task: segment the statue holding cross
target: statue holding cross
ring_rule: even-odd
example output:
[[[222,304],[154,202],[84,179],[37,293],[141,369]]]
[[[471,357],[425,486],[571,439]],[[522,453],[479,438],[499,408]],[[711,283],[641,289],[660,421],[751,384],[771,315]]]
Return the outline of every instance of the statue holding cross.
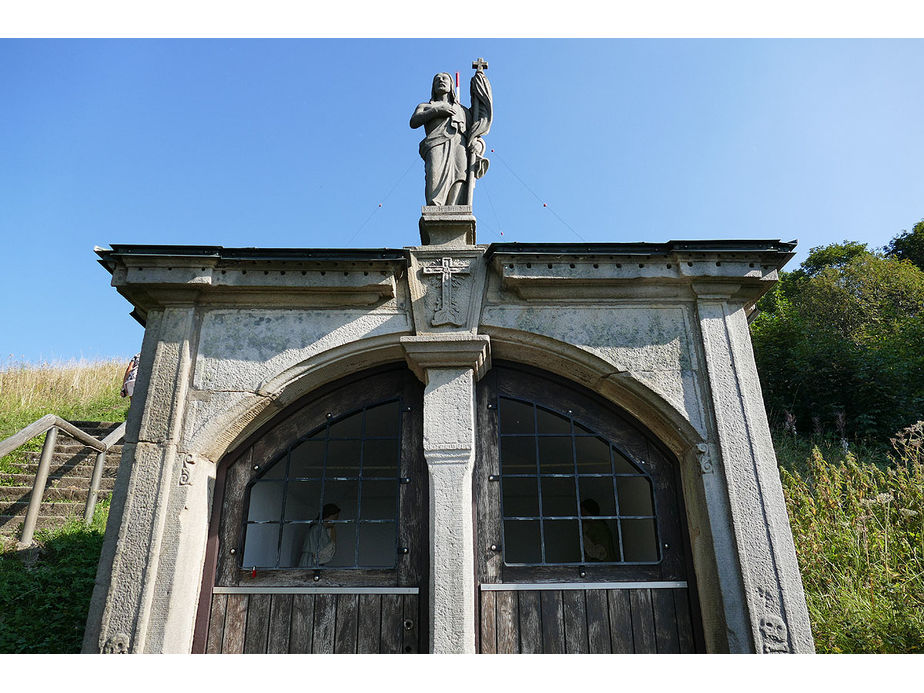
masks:
[[[471,205],[476,178],[481,178],[488,169],[489,160],[483,157],[485,146],[482,136],[489,132],[493,118],[493,101],[490,84],[485,74],[488,64],[481,57],[471,64],[476,71],[470,82],[471,105],[468,109],[459,103],[452,77],[447,73],[439,73],[433,79],[430,101],[418,105],[410,120],[411,128],[424,127],[426,135],[420,144],[419,152],[425,164],[425,197],[427,206]]]

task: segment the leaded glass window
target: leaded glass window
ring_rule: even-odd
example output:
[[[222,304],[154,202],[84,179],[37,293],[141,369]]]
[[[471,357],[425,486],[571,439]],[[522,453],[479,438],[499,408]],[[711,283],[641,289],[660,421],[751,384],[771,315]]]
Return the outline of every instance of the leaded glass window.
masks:
[[[243,568],[341,569],[395,568],[397,554],[402,406],[399,399],[373,404],[341,417],[331,417],[324,425],[292,443],[285,452],[270,460],[247,486],[248,505],[244,521]]]
[[[499,453],[501,496],[501,512],[504,564],[511,565],[653,564],[660,560],[657,520],[651,479],[643,464],[608,440],[574,420],[570,413],[557,412],[527,401],[501,396],[499,400]]]

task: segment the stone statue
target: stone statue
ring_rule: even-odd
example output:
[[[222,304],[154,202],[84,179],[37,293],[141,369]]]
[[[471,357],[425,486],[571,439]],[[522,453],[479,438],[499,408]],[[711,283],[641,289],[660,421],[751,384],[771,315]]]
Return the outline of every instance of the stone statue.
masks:
[[[482,177],[489,167],[489,160],[483,157],[485,146],[482,136],[489,132],[493,116],[493,103],[490,84],[484,72],[489,65],[480,58],[471,65],[476,71],[470,82],[471,108],[466,108],[459,103],[451,76],[447,73],[437,74],[433,80],[430,102],[419,104],[410,120],[411,129],[424,126],[426,137],[421,141],[419,151],[425,163],[425,197],[427,206],[471,205],[475,179]]]

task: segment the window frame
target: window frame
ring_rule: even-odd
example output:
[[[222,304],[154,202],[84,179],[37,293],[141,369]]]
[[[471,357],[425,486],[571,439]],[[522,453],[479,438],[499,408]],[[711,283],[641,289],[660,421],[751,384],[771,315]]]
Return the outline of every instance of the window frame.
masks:
[[[219,464],[210,533],[214,570],[212,584],[224,587],[257,586],[419,586],[424,584],[429,571],[427,541],[429,516],[426,498],[428,484],[422,446],[422,414],[423,386],[403,364],[393,364],[344,378],[306,395],[284,409]],[[295,567],[263,568],[244,565],[244,529],[247,518],[250,485],[270,466],[264,462],[285,455],[294,442],[324,427],[328,420],[338,420],[373,404],[394,399],[400,400],[401,418],[399,476],[397,530],[398,557],[393,568]]]
[[[247,484],[245,491],[245,511],[242,515],[240,566],[245,571],[250,564],[247,560],[248,527],[278,525],[275,566],[250,566],[265,570],[294,570],[303,569],[325,571],[336,570],[394,570],[400,558],[401,545],[398,539],[398,530],[401,519],[400,487],[406,477],[401,476],[402,422],[408,408],[401,396],[393,396],[380,401],[373,402],[336,416],[328,416],[323,424],[294,440],[285,448],[263,465],[256,462],[255,474]],[[286,526],[303,525],[309,526],[323,518],[286,519],[290,484],[307,482],[319,483],[320,514],[326,499],[327,481],[344,482],[356,482],[357,505],[355,518],[331,521],[336,527],[354,527],[353,565],[323,565],[303,567],[281,564]],[[394,552],[391,566],[359,565],[361,527],[374,524],[394,524],[392,542]],[[394,514],[388,519],[370,519],[362,517],[363,483],[370,481],[395,483]],[[394,441],[396,462],[394,475],[387,477],[365,475],[365,442],[374,440]],[[249,516],[253,488],[259,483],[270,483],[282,487],[278,520],[251,520]],[[323,463],[318,476],[304,477],[290,476],[292,451],[309,441],[321,442],[325,444]],[[360,441],[361,458],[356,476],[328,474],[330,442],[353,442]],[[367,436],[364,426],[366,411],[391,404],[397,404],[398,424],[394,436]],[[332,436],[330,429],[358,414],[364,417],[359,437]],[[277,465],[283,465],[283,476],[277,480],[266,478]]]
[[[678,461],[650,431],[616,406],[573,382],[528,366],[498,360],[478,385],[477,406],[478,445],[474,475],[474,489],[476,500],[476,569],[480,583],[598,582],[684,580],[690,573]],[[564,565],[546,564],[505,564],[501,512],[499,396],[533,403],[550,411],[571,412],[573,420],[608,441],[612,446],[638,465],[642,463],[651,481],[660,557],[657,562],[602,564],[591,562]]]
[[[499,486],[500,502],[500,547],[504,567],[558,567],[656,565],[663,560],[658,522],[658,499],[655,494],[653,482],[645,461],[635,459],[633,455],[598,432],[576,420],[572,410],[560,411],[546,404],[498,393],[494,400],[498,418],[498,473],[496,482]],[[548,560],[545,530],[546,522],[577,521],[580,554],[585,556],[583,523],[589,518],[616,521],[616,534],[613,538],[618,546],[619,559],[614,561],[578,560],[574,561]],[[539,522],[539,561],[511,561],[508,550],[507,522],[534,521]],[[653,520],[655,560],[625,560],[623,520]],[[537,513],[531,517],[506,514],[504,482],[511,479],[536,480]],[[605,479],[611,481],[615,514],[582,515],[581,479]],[[619,478],[633,479],[642,478],[647,482],[650,495],[651,514],[645,516],[621,513],[618,483]],[[574,514],[569,515],[546,513],[542,495],[547,479],[572,479],[575,492]],[[535,471],[510,473],[504,469],[504,439],[535,439]],[[604,442],[608,448],[610,473],[601,472],[581,473],[577,466],[577,440],[585,438]],[[543,471],[543,465],[540,440],[545,439],[566,438],[570,440],[572,472]],[[510,433],[504,431],[505,401],[533,407],[532,433]],[[540,410],[555,415],[568,423],[568,433],[540,431]],[[616,471],[614,453],[623,456],[635,470],[634,474]],[[576,433],[576,427],[584,429],[585,433]]]

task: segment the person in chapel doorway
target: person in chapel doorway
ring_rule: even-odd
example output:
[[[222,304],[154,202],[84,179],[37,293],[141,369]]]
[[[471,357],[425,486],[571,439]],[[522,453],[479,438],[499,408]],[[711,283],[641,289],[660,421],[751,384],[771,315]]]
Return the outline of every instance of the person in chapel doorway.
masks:
[[[120,395],[124,398],[127,397],[131,400],[133,394],[138,368],[140,361],[140,353],[132,357],[130,361],[123,377],[123,382]]]
[[[580,507],[582,518],[582,529],[585,560],[597,562],[611,562],[618,561],[618,556],[614,544],[612,534],[605,521],[597,519],[588,519],[588,517],[600,516],[600,506],[593,498],[586,498],[581,503]]]
[[[336,527],[334,523],[339,517],[341,510],[336,504],[328,503],[323,506],[322,513],[322,520],[310,523],[302,548],[298,567],[315,567],[331,562],[336,552]]]

